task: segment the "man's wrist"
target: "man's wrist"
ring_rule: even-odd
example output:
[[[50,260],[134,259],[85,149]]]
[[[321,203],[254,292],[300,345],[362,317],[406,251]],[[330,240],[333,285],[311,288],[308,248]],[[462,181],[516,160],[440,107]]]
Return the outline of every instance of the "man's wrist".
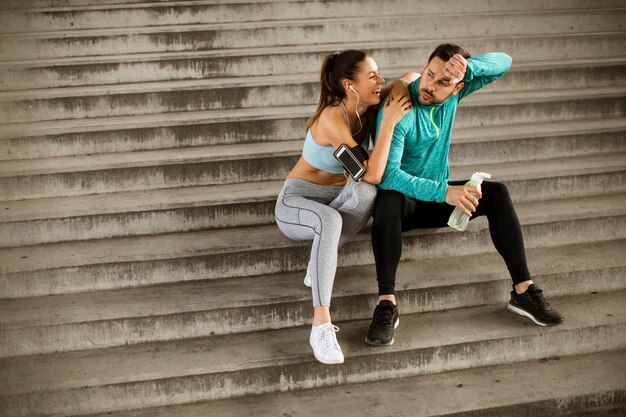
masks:
[[[473,76],[473,69],[472,58],[468,58],[466,61],[467,63],[465,73],[463,77],[462,82],[467,82],[472,80]]]

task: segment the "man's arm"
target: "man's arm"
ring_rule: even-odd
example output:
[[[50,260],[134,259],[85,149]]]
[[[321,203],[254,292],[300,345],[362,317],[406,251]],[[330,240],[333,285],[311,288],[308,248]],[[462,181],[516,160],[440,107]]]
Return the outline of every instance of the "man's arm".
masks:
[[[475,196],[481,197],[482,193],[474,187],[464,186],[448,186],[447,181],[436,181],[411,175],[401,169],[401,162],[405,141],[411,131],[406,127],[414,123],[408,115],[403,119],[406,123],[398,123],[395,127],[388,159],[381,183],[377,185],[379,189],[395,190],[409,197],[424,201],[444,202],[450,205],[457,207],[470,217],[478,205],[478,200]]]
[[[409,113],[396,125],[393,133],[391,146],[386,166],[381,183],[377,186],[381,189],[398,191],[407,196],[424,201],[431,201],[444,202],[446,197],[447,182],[443,181],[439,182],[424,178],[414,176],[406,172],[401,169],[401,162],[404,149],[404,145],[407,137],[410,133],[410,126],[415,124],[413,113]],[[378,119],[378,123],[380,123],[382,112],[379,112]]]
[[[502,77],[509,69],[512,63],[512,58],[505,53],[493,52],[467,59],[467,68],[463,79],[464,85],[458,94],[459,100],[477,90]]]

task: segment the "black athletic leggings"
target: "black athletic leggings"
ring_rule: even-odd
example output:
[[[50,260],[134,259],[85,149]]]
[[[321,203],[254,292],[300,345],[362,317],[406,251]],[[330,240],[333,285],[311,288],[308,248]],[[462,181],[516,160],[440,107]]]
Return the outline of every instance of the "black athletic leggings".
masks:
[[[428,202],[417,200],[406,196],[396,191],[379,189],[374,210],[374,220],[372,230],[372,244],[376,265],[379,295],[394,294],[396,273],[402,250],[402,232],[418,228],[436,228],[447,227],[447,221],[455,207],[446,203]],[[471,219],[484,215],[488,218],[491,238],[497,250],[503,258],[511,275],[514,285],[530,279],[530,275],[527,265],[521,228],[508,190],[503,183],[484,181],[481,186],[482,197]],[[464,185],[466,181],[450,182],[449,185]]]

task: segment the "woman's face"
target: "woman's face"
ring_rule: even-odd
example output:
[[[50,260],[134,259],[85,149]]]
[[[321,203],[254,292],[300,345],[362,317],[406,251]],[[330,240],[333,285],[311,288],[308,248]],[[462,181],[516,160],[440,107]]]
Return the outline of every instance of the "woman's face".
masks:
[[[380,90],[385,80],[380,74],[379,70],[374,60],[368,55],[360,65],[360,69],[354,81],[350,81],[349,83],[358,94],[360,102],[364,104],[373,105],[380,103]],[[356,94],[347,87],[346,95],[354,95]]]

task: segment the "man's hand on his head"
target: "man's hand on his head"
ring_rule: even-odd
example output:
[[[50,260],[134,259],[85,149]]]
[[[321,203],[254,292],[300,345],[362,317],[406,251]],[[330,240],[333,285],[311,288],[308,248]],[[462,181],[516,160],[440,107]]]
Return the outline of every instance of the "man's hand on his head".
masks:
[[[467,67],[467,61],[463,56],[459,54],[454,54],[446,63],[444,67],[444,77],[449,78],[450,80],[450,84],[456,84],[463,80]]]

